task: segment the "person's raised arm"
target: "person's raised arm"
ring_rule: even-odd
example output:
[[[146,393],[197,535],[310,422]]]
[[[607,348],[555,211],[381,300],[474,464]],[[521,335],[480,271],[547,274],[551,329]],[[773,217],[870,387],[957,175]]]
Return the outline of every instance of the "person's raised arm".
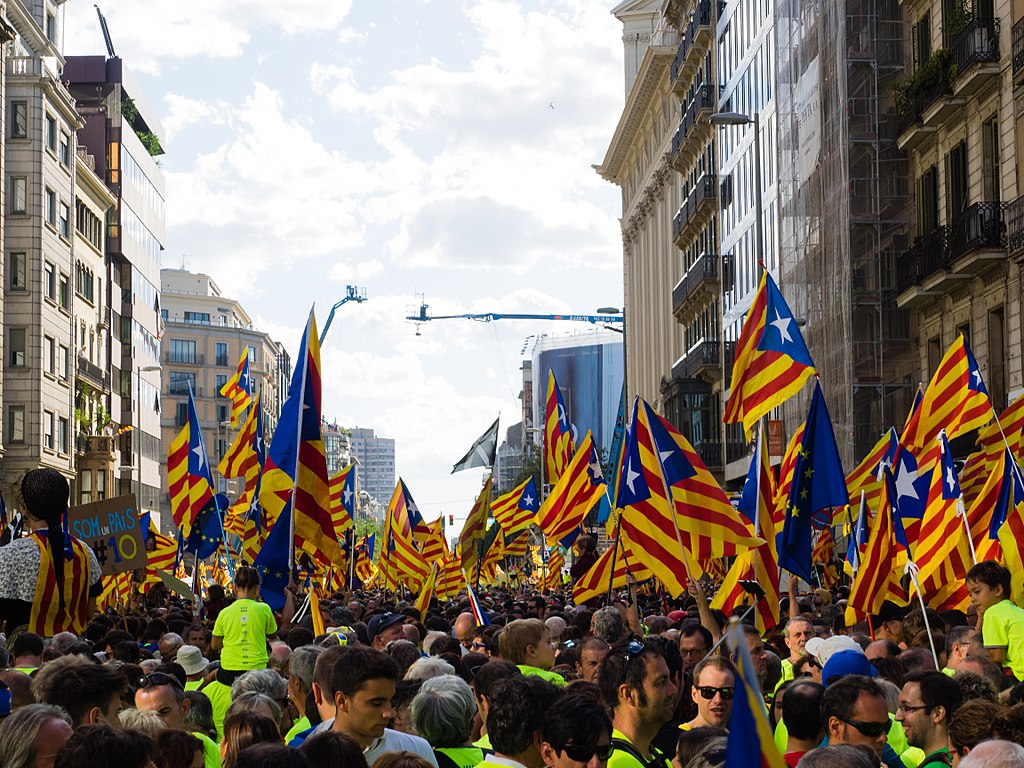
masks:
[[[721,638],[721,631],[711,612],[709,604],[704,591],[698,580],[691,575],[688,578],[688,593],[693,597],[696,602],[701,624],[711,633],[714,643],[717,644]]]

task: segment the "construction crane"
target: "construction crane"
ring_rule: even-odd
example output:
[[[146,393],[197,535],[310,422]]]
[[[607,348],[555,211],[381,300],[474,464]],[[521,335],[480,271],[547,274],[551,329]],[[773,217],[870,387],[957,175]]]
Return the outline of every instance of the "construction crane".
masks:
[[[623,315],[615,308],[603,307],[598,309],[596,314],[543,314],[521,313],[477,313],[449,315],[428,315],[429,304],[421,303],[419,309],[419,314],[407,316],[405,319],[416,322],[416,335],[420,335],[419,323],[435,320],[460,319],[467,319],[479,322],[490,322],[500,320],[535,320],[587,322],[592,324],[605,323],[623,323]]]
[[[357,287],[350,285],[346,285],[346,295],[339,301],[333,305],[331,309],[319,338],[319,343],[322,346],[337,310],[349,301],[353,301],[360,303],[366,301],[366,289]]]

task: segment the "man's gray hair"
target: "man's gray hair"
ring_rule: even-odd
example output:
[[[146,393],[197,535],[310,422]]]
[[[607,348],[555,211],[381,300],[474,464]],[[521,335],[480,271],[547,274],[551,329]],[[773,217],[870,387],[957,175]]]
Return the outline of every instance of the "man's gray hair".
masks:
[[[967,756],[961,759],[959,765],[963,768],[1024,768],[1024,747],[1016,743],[1002,740],[992,740],[982,742],[975,746]]]
[[[287,697],[287,681],[275,671],[270,669],[256,669],[248,671],[236,678],[231,687],[231,697],[233,701],[244,693],[251,692],[264,694],[276,702],[280,701]]]
[[[811,750],[802,757],[797,764],[798,768],[878,768],[879,761],[870,748],[864,746],[842,745],[829,745]]]
[[[420,659],[411,665],[407,671],[403,679],[408,680],[425,680],[442,676],[451,676],[455,675],[455,668],[445,660],[439,657],[426,657]]]
[[[289,674],[298,678],[302,685],[302,690],[307,693],[311,690],[316,659],[325,650],[323,646],[307,645],[295,649],[290,656],[289,665]]]
[[[465,681],[453,674],[427,679],[411,702],[411,712],[414,730],[436,749],[461,746],[469,740],[472,733],[473,721],[477,708],[472,690]]]
[[[558,616],[553,616],[545,619],[545,624],[549,632],[551,640],[554,642],[560,642],[562,636],[566,629],[567,625],[564,619]]]
[[[422,643],[423,651],[429,655],[433,643],[439,638],[448,636],[447,633],[436,630],[428,631],[428,632]]]
[[[400,675],[404,677],[405,674],[411,666],[423,657],[416,645],[410,641],[406,640],[395,640],[388,643],[384,648],[384,652],[394,660],[398,666]]]
[[[609,645],[614,645],[625,636],[625,627],[622,616],[617,608],[613,606],[608,606],[598,609],[593,616],[592,623],[593,634],[609,643]]]
[[[33,747],[33,743],[41,727],[52,720],[61,720],[71,726],[72,722],[70,716],[62,707],[46,704],[31,704],[17,709],[0,724],[0,753],[3,757],[3,768],[27,768],[35,763],[36,757]]]

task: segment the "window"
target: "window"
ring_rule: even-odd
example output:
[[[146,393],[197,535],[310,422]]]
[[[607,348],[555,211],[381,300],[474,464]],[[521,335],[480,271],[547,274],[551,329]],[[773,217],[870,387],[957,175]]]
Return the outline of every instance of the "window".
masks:
[[[188,421],[188,406],[187,402],[179,402],[176,406],[176,425],[179,427],[183,427]]]
[[[53,13],[47,12],[46,17],[46,23],[45,30],[47,39],[52,42],[56,42],[56,18]]]
[[[229,415],[228,410],[228,406],[225,404],[217,404],[217,419],[218,423],[222,423],[228,421]]]
[[[8,441],[14,443],[24,443],[25,439],[25,406],[17,405],[8,407]]]
[[[94,214],[88,207],[79,200],[76,200],[76,230],[99,251],[103,251],[103,225],[99,217]]]
[[[46,222],[51,226],[56,226],[57,207],[56,196],[55,192],[48,188],[45,191],[45,210]]]
[[[27,209],[27,179],[24,177],[12,177],[10,188],[10,201],[12,213],[26,213]]]
[[[9,255],[8,266],[8,272],[10,277],[9,286],[11,290],[25,290],[27,286],[26,277],[26,254],[23,252],[13,252]]]
[[[947,224],[952,225],[959,215],[967,208],[968,192],[968,176],[966,142],[962,139],[946,156],[946,217]]]
[[[18,367],[26,365],[26,329],[22,328],[12,328],[9,332],[9,353],[8,357],[10,365]]]
[[[971,328],[969,322],[966,323],[958,326],[957,325],[954,338],[958,337],[962,335],[969,346],[971,343]]]
[[[918,179],[918,219],[920,235],[928,235],[939,227],[938,175],[936,166],[932,166]]]
[[[47,114],[45,117],[44,134],[45,141],[47,148],[56,153],[57,145],[57,138],[56,121],[51,115]]]
[[[65,417],[59,417],[58,420],[57,443],[58,450],[62,453],[69,453],[69,420]]]
[[[184,311],[184,321],[187,323],[206,324],[210,324],[210,317],[209,313],[205,313],[189,311]]]
[[[105,499],[106,475],[105,471],[99,470],[96,475],[96,497],[98,501]]]
[[[1001,195],[999,173],[1000,156],[999,143],[999,129],[997,117],[993,117],[982,125],[983,179],[983,202],[1000,203]]]
[[[922,67],[931,57],[931,46],[930,13],[926,12],[917,23],[912,26],[912,49],[914,70],[916,71]]]
[[[171,339],[168,355],[168,362],[183,364],[197,364],[196,342],[192,340]]]
[[[58,350],[57,365],[58,370],[57,371],[60,378],[65,381],[68,381],[69,375],[69,348],[63,345],[60,345]]]
[[[256,347],[252,345],[248,345],[247,350],[248,348],[248,357],[251,364],[256,364]]]
[[[53,412],[48,411],[44,411],[43,418],[43,447],[48,449],[53,450],[55,446],[54,439],[54,426],[55,416]]]
[[[60,205],[60,211],[58,229],[60,235],[65,238],[70,238],[70,209],[68,204],[61,202]]]
[[[51,262],[44,262],[43,287],[44,295],[51,300],[56,300],[57,293],[56,290],[56,268]]]
[[[70,309],[70,279],[68,275],[61,273],[60,280],[59,305],[65,309]]]
[[[1002,410],[1006,405],[1006,359],[1005,315],[1004,310],[1002,306],[988,311],[988,336],[989,390],[993,404],[997,410]]]
[[[190,384],[194,393],[196,385],[196,373],[179,371],[169,371],[169,394],[174,395],[188,395]]]
[[[11,105],[11,138],[22,139],[27,137],[27,101],[14,101]]]
[[[227,382],[228,376],[225,374],[217,374],[215,387],[217,392],[217,396],[221,398],[221,390]]]
[[[60,149],[59,156],[61,164],[66,167],[69,167],[70,163],[70,138],[68,134],[61,132],[60,139]]]
[[[48,336],[44,336],[44,347],[43,351],[44,357],[44,369],[46,373],[53,375],[55,372],[55,344],[54,339]]]
[[[216,365],[221,366],[225,366],[229,365],[228,356],[228,347],[227,343],[221,342],[216,342]]]
[[[93,271],[85,266],[82,262],[76,263],[75,278],[75,292],[90,302],[94,302],[95,278]]]
[[[80,476],[79,482],[80,500],[80,504],[86,504],[92,501],[92,470],[83,470]]]

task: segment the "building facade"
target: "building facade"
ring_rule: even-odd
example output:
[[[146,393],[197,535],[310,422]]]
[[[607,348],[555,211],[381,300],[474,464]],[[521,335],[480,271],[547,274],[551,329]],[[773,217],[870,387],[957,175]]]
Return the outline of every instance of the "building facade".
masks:
[[[163,133],[153,110],[119,58],[99,56],[69,56],[62,76],[84,121],[77,138],[94,159],[95,169],[117,201],[106,218],[108,271],[106,277],[110,307],[109,367],[112,377],[111,420],[118,426],[120,459],[116,495],[136,492],[141,510],[159,514],[165,494],[161,478],[166,459],[161,441],[160,362],[160,261],[165,242],[164,223],[165,186],[162,173],[154,158],[163,153],[159,138]]]
[[[376,436],[373,429],[355,427],[350,430],[351,450],[356,460],[360,495],[367,494],[377,507],[386,508],[394,491],[396,483],[395,439]]]
[[[249,315],[238,301],[224,296],[215,282],[207,275],[180,269],[161,270],[161,305],[164,330],[161,340],[161,396],[164,404],[161,425],[164,452],[186,422],[189,390],[193,395],[217,489],[228,494],[231,500],[241,492],[240,481],[229,481],[216,473],[216,467],[238,432],[231,424],[231,401],[220,394],[220,390],[236,370],[243,353],[247,353],[254,390],[261,393],[265,439],[269,446],[291,375],[290,359],[283,346],[255,327]],[[170,499],[165,489],[160,499],[164,522],[170,520]],[[166,456],[161,465],[163,486],[166,490]]]

